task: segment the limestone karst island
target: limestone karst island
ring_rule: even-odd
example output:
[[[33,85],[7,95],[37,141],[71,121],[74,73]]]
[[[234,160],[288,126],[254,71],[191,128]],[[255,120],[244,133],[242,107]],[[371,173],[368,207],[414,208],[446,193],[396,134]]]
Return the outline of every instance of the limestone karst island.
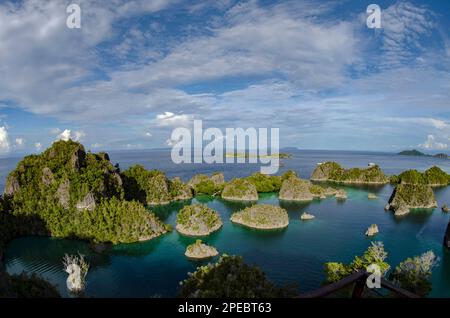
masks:
[[[397,0],[369,1],[329,0],[113,0],[1,0],[0,13],[0,312],[18,315],[21,308],[43,313],[87,315],[89,305],[129,313],[142,305],[146,311],[212,317],[218,314],[257,313],[281,317],[284,310],[301,315],[311,308],[313,316],[328,308],[335,316],[343,302],[342,314],[376,312],[385,316],[389,304],[401,309],[404,317],[418,305],[438,313],[440,304],[447,305],[450,291],[450,1]],[[407,298],[422,300],[396,304]],[[371,299],[372,305],[354,298]]]

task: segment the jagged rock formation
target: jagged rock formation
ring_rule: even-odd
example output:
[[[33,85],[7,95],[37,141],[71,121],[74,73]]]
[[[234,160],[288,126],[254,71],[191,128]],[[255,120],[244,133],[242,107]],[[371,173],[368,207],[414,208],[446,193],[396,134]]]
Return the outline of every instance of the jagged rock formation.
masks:
[[[410,209],[428,209],[437,207],[437,202],[433,190],[430,185],[416,184],[399,184],[394,190],[389,200],[389,209],[395,211],[395,215],[399,216],[404,215],[410,212]]]
[[[107,154],[86,153],[83,146],[75,141],[56,141],[49,149],[40,154],[28,156],[18,163],[17,168],[9,174],[5,190],[5,195],[10,203],[9,208],[15,215],[28,217],[35,216],[39,217],[43,223],[39,232],[58,237],[77,237],[97,242],[128,243],[152,238],[166,232],[168,228],[158,220],[155,215],[136,202],[124,202],[124,191],[121,178],[117,170],[111,163]]]
[[[165,173],[157,170],[148,171],[142,165],[134,165],[122,173],[122,177],[124,181],[125,196],[127,200],[136,200],[147,205],[158,205],[167,204],[173,201],[184,200],[190,200],[193,196],[192,189],[178,178],[170,180],[166,177]]]
[[[379,233],[379,230],[377,225],[376,224],[372,224],[367,230],[365,234],[367,236],[373,236],[378,233]]]
[[[315,216],[306,212],[304,212],[303,214],[302,212],[300,219],[303,220],[311,220],[315,218]]]
[[[243,210],[232,214],[230,219],[232,222],[240,224],[251,228],[267,230],[270,229],[278,229],[287,227],[289,223],[287,211],[277,206],[267,205],[254,205]]]
[[[225,181],[223,173],[215,173],[209,176],[203,174],[199,174],[194,176],[189,180],[188,185],[193,189],[196,194],[204,194],[213,195],[220,192],[223,188]]]
[[[258,194],[255,185],[244,179],[234,179],[226,184],[222,192],[221,197],[226,200],[237,201],[258,201]]]
[[[334,162],[325,162],[327,163],[318,164],[311,176],[311,181],[326,181],[349,184],[385,184],[389,182],[388,178],[377,165],[371,166],[365,169],[355,168],[349,169],[345,169],[341,167],[338,163]]]
[[[279,194],[279,199],[287,201],[311,201],[315,198],[325,199],[328,196],[336,195],[339,191],[335,189],[330,187],[325,188],[318,185],[313,185],[310,181],[301,179],[294,175],[291,175],[286,177],[282,183],[281,188]]]
[[[217,231],[223,224],[219,214],[215,211],[204,204],[193,204],[195,205],[185,206],[179,211],[177,215],[177,222],[176,229],[179,233],[190,236],[204,236],[208,235],[213,232]]]
[[[217,249],[212,246],[209,246],[203,243],[202,242],[201,240],[197,240],[194,244],[189,245],[186,250],[185,254],[188,258],[195,259],[201,259],[210,258],[218,255],[218,253]]]
[[[346,200],[348,196],[347,195],[346,191],[342,189],[339,189],[335,195],[336,199],[339,200]]]

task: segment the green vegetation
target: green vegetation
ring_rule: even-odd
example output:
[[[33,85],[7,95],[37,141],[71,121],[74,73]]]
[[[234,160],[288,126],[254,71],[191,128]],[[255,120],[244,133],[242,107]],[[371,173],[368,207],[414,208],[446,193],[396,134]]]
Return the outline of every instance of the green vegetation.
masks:
[[[242,257],[234,256],[229,256],[224,254],[217,263],[199,267],[195,272],[190,274],[188,278],[180,283],[179,296],[183,298],[271,298],[290,297],[296,294],[294,289],[285,287],[281,288],[276,286],[268,280],[263,272],[257,267],[247,265],[243,262]]]
[[[245,179],[255,186],[258,193],[277,192],[280,190],[282,181],[282,177],[263,174],[261,173],[255,173]]]
[[[316,181],[328,181],[344,183],[367,184],[386,184],[389,180],[383,172],[377,165],[369,167],[365,169],[355,168],[349,169],[345,169],[341,167],[338,163],[334,162],[327,162],[318,165],[312,174],[311,180]]]
[[[406,184],[400,183],[394,190],[389,201],[390,208],[396,211],[398,210],[407,209],[433,208],[437,206],[436,198],[432,189],[429,185],[423,184]]]
[[[225,183],[223,174],[219,173],[214,173],[210,177],[206,175],[202,174],[195,175],[187,184],[192,187],[196,195],[197,194],[202,194],[213,195],[221,192],[223,188]]]
[[[234,179],[226,184],[222,192],[222,198],[228,200],[251,201],[258,201],[258,195],[256,187],[254,184],[245,179]]]
[[[431,290],[431,284],[430,280],[433,268],[437,263],[437,259],[433,252],[429,251],[420,256],[407,259],[399,264],[389,276],[389,279],[395,284],[419,296],[426,296]],[[357,271],[366,271],[369,265],[375,264],[379,266],[382,276],[385,276],[391,267],[386,261],[388,254],[385,250],[382,242],[372,242],[371,245],[362,257],[358,256],[349,264],[330,262],[325,264],[325,269],[326,279],[325,284],[336,282]]]
[[[395,284],[420,296],[424,297],[431,291],[432,287],[430,280],[433,268],[437,263],[437,258],[431,250],[419,256],[413,258],[409,258],[399,264],[391,274],[390,278]]]
[[[232,214],[230,219],[232,222],[244,225],[248,227],[260,229],[275,229],[287,227],[289,223],[287,211],[277,206],[269,205],[254,205],[243,210]]]
[[[383,276],[385,275],[390,268],[389,264],[385,262],[388,254],[384,249],[384,246],[382,242],[372,242],[370,247],[364,253],[362,256],[356,256],[350,264],[346,264],[334,262],[325,263],[326,284],[336,282],[357,271],[362,270],[366,270],[369,265],[374,264],[378,265],[380,269]]]
[[[134,165],[122,173],[125,192],[125,198],[128,200],[136,200],[144,204],[151,205],[167,204],[172,201],[183,200],[187,200],[192,198],[192,191],[190,187],[182,182],[178,177],[170,180],[166,177],[165,173],[157,170],[148,171],[142,165]]]
[[[399,176],[391,176],[390,182],[393,184],[401,184],[399,183],[408,184],[421,184],[435,186],[447,186],[450,182],[450,175],[449,175],[438,167],[434,166],[422,173],[416,170],[410,170],[402,172]]]
[[[18,165],[16,169],[9,174],[5,190],[8,206],[13,216],[31,216],[41,221],[42,227],[38,233],[46,233],[56,237],[74,237],[99,242],[128,243],[152,238],[166,232],[167,228],[156,218],[154,214],[146,210],[140,203],[124,201],[125,193],[120,175],[117,170],[110,162],[106,154],[85,153],[82,145],[72,141],[58,141],[40,155],[33,155],[25,157]]]
[[[204,204],[195,204],[193,205],[185,206],[178,212],[177,217],[177,222],[176,229],[181,233],[186,235],[195,236],[199,236],[208,235],[213,232],[217,230],[222,226],[222,222],[219,214],[215,211]]]

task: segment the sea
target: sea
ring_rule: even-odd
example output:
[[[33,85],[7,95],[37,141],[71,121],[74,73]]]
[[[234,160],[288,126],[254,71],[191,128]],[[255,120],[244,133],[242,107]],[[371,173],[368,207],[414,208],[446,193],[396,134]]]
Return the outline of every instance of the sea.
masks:
[[[309,292],[321,287],[325,278],[323,269],[326,262],[351,262],[356,255],[360,255],[375,241],[382,241],[388,254],[387,260],[392,270],[402,261],[431,250],[440,258],[431,278],[433,288],[428,297],[450,298],[450,251],[443,246],[443,236],[450,219],[450,214],[443,213],[440,208],[432,210],[417,210],[403,217],[395,217],[392,212],[386,212],[384,208],[393,190],[392,185],[376,186],[339,186],[348,192],[348,199],[342,202],[332,198],[304,203],[290,203],[279,201],[276,193],[260,194],[258,203],[281,206],[288,211],[290,222],[285,230],[259,231],[232,224],[229,219],[233,212],[241,210],[247,204],[225,201],[216,197],[200,195],[189,201],[150,208],[165,222],[175,226],[177,212],[186,204],[204,203],[220,213],[225,226],[218,231],[202,239],[205,243],[215,246],[221,254],[241,255],[246,263],[257,266],[262,269],[270,280],[279,285],[295,285],[299,293]],[[9,274],[35,273],[53,283],[64,297],[73,297],[66,289],[67,274],[63,269],[62,260],[65,254],[84,254],[90,264],[84,297],[176,297],[182,281],[199,266],[216,261],[217,257],[209,260],[193,261],[186,258],[184,254],[187,246],[194,242],[196,238],[186,237],[175,231],[147,242],[117,245],[104,254],[94,253],[86,242],[74,240],[42,237],[27,237],[15,239],[7,246],[4,262]],[[378,164],[387,175],[396,174],[409,169],[416,169],[422,171],[435,165],[450,173],[450,160],[427,157],[414,157],[374,152],[299,150],[288,149],[293,158],[281,160],[280,174],[290,169],[303,178],[309,178],[317,163],[334,160],[345,167],[367,167],[369,163]],[[238,177],[244,177],[260,170],[260,164],[174,164],[167,149],[158,150],[114,151],[109,152],[112,163],[118,163],[122,170],[134,164],[142,164],[145,168],[162,170],[170,177],[177,176],[187,182],[194,174],[223,172],[226,180]],[[0,163],[0,187],[4,187],[6,176],[17,164],[20,158],[1,158]],[[439,206],[450,203],[450,187],[434,189]],[[380,232],[373,237],[366,237],[365,232],[371,224],[377,224]],[[313,221],[301,221],[300,216],[304,211],[316,215]],[[379,199],[369,200],[368,193],[375,193]]]

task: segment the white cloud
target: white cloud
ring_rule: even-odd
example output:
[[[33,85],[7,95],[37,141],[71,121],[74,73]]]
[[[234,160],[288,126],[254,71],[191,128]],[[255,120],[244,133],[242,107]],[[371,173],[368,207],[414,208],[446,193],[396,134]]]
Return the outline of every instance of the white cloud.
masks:
[[[430,150],[440,150],[447,149],[448,147],[448,145],[444,143],[438,142],[436,140],[434,136],[435,135],[429,135],[428,134],[427,139],[424,143],[419,145],[419,147]]]
[[[24,148],[23,147],[25,144],[25,140],[22,138],[17,138],[15,139],[15,143],[14,147],[18,149]]]
[[[72,133],[73,132],[69,129],[65,129],[64,131],[60,133],[57,137],[58,140],[68,141],[69,140],[78,141],[78,142],[83,140],[83,138],[87,135],[82,131],[75,131]]]
[[[0,153],[6,153],[10,151],[10,145],[8,133],[7,129],[5,126],[1,126],[0,129]]]
[[[174,127],[185,126],[189,125],[192,121],[194,116],[186,114],[176,115],[174,113],[170,112],[165,112],[162,114],[158,114],[155,119],[156,124],[161,127],[168,127],[166,126]]]

